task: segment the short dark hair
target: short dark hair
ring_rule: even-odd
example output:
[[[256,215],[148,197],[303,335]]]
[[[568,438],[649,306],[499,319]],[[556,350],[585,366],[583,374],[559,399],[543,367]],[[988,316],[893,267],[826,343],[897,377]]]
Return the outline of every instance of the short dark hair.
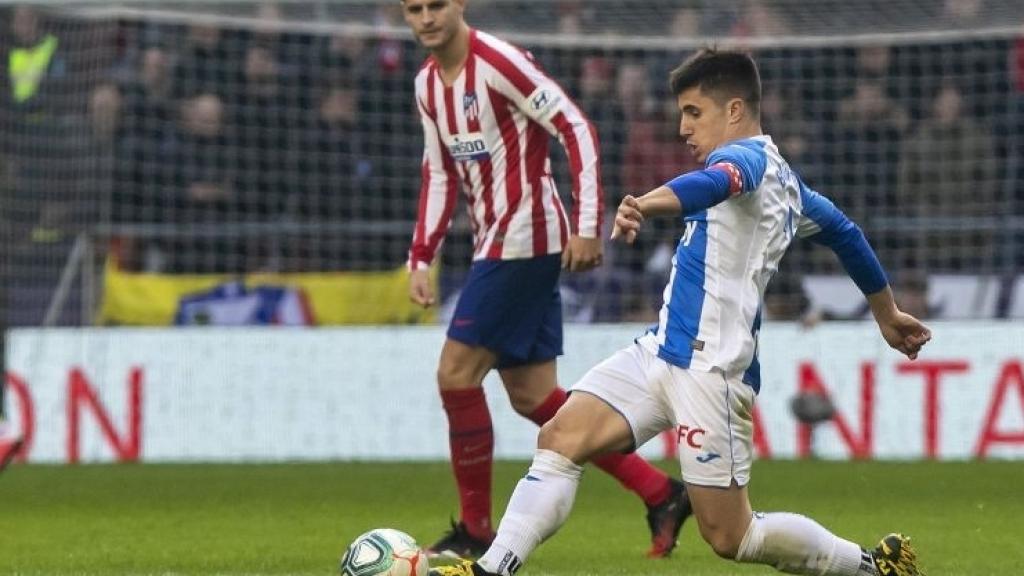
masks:
[[[761,83],[757,65],[749,54],[736,51],[719,51],[713,48],[704,48],[693,55],[670,73],[669,82],[672,94],[677,96],[690,88],[699,87],[701,91],[720,101],[739,96],[752,109],[755,114],[759,114],[761,95]]]

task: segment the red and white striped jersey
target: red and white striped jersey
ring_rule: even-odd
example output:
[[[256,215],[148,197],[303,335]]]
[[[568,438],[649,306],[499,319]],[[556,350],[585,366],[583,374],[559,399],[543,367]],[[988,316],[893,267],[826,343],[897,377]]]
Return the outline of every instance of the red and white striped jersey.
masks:
[[[468,60],[451,87],[443,83],[437,61],[429,57],[415,79],[415,92],[425,139],[418,218],[409,255],[410,270],[430,267],[451,223],[460,184],[465,196],[474,234],[474,259],[519,259],[562,252],[569,236],[569,223],[552,179],[549,155],[549,134],[557,137],[566,150],[573,178],[572,231],[584,237],[593,238],[599,234],[603,209],[598,143],[593,126],[560,87],[540,70],[529,54],[485,32],[470,30]]]

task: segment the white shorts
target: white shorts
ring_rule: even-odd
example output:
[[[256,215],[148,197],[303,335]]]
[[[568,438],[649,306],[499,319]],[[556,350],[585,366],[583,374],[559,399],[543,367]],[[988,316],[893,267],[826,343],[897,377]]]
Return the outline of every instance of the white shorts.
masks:
[[[734,481],[741,486],[748,484],[753,454],[752,448],[753,430],[752,412],[755,395],[753,389],[738,378],[728,379],[720,372],[704,372],[680,368],[664,361],[637,344],[619,351],[587,372],[573,388],[573,392],[586,392],[603,400],[626,419],[633,432],[635,447],[640,446],[667,429],[675,428],[678,441],[678,454],[684,482],[704,486],[727,487]]]

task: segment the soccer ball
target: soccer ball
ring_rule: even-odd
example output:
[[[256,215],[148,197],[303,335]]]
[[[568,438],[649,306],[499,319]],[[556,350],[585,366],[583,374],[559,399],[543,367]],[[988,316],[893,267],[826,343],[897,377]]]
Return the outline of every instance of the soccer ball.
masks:
[[[427,576],[429,569],[427,556],[419,547],[412,537],[400,531],[386,528],[370,530],[356,538],[346,550],[340,561],[340,576]]]

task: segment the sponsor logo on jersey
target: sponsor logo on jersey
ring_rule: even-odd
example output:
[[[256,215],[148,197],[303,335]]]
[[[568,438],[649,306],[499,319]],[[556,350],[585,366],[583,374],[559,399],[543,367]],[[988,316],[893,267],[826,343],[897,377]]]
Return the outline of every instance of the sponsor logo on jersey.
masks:
[[[712,453],[707,453],[696,457],[697,461],[703,464],[706,464],[718,458],[721,458],[720,454],[711,452]]]
[[[474,132],[475,133],[452,135],[446,144],[451,155],[456,161],[463,162],[484,160],[490,158],[490,153],[482,133]]]
[[[561,101],[561,95],[549,88],[541,86],[528,96],[528,100],[529,106],[532,111],[535,118],[543,119],[548,119],[556,113],[559,109]]]

